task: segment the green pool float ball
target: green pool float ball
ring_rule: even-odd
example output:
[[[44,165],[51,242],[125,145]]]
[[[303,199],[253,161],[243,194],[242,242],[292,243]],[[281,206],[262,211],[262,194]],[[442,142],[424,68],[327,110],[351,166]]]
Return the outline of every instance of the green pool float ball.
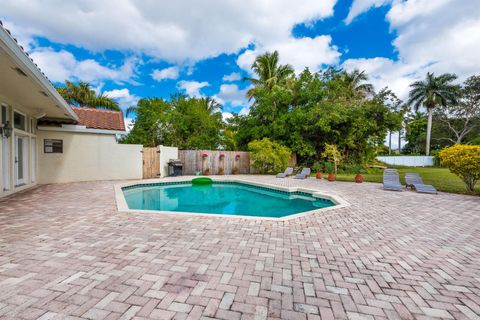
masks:
[[[211,178],[203,177],[198,177],[200,178],[196,178],[192,179],[192,184],[197,185],[205,185],[212,184],[212,182],[213,182]]]

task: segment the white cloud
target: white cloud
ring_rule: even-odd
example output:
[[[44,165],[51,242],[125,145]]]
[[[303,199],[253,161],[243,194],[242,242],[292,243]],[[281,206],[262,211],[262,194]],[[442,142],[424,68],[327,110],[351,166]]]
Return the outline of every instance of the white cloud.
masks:
[[[232,73],[228,75],[224,75],[223,77],[223,81],[228,82],[234,82],[242,79],[242,77],[240,73],[236,72],[232,72]]]
[[[225,121],[233,116],[232,113],[228,112],[222,112],[222,117],[224,121]]]
[[[377,88],[388,86],[402,99],[406,99],[409,89],[409,84],[413,81],[424,77],[427,71],[438,73],[457,73],[460,81],[473,74],[478,73],[480,62],[480,31],[480,12],[477,0],[463,0],[461,4],[453,0],[440,0],[436,1],[422,0],[410,0],[406,1],[394,1],[387,15],[387,19],[391,28],[397,35],[393,43],[398,53],[398,61],[385,58],[361,59],[346,60],[343,65],[348,69],[357,68],[366,70]]]
[[[242,106],[247,105],[246,94],[248,88],[242,90],[235,84],[222,84],[219,89],[219,93],[214,96],[217,101],[223,105],[224,104],[228,103],[233,106]]]
[[[314,38],[309,37],[299,38],[290,37],[281,41],[269,43],[264,45],[260,44],[254,49],[243,52],[237,59],[237,64],[247,72],[251,72],[251,66],[257,56],[268,51],[271,52],[278,50],[280,58],[280,63],[285,64],[291,64],[297,73],[302,71],[306,66],[312,71],[318,71],[325,64],[335,64],[339,61],[340,53],[337,47],[331,44],[332,38],[329,36],[321,35]]]
[[[33,59],[52,81],[57,82],[62,82],[66,80],[70,80],[75,81],[79,80],[97,83],[103,80],[110,80],[120,82],[126,82],[131,80],[135,73],[136,63],[135,58],[130,58],[125,60],[123,65],[118,67],[112,67],[100,65],[97,61],[91,59],[81,60],[77,60],[73,54],[65,50],[56,51],[51,48],[45,47],[34,49],[29,56]]]
[[[426,71],[420,66],[414,65],[410,65],[385,58],[374,58],[370,59],[350,59],[345,61],[342,65],[345,69],[351,71],[355,69],[363,70],[369,75],[369,82],[373,84],[376,90],[379,90],[387,86],[394,92],[396,93],[399,98],[403,99],[407,98],[409,90],[409,86],[414,80],[418,80]]]
[[[157,81],[160,81],[168,79],[177,79],[179,76],[179,68],[176,66],[166,68],[162,69],[155,69],[152,73],[152,78]]]
[[[374,7],[380,7],[387,4],[391,3],[393,0],[354,0],[351,6],[347,17],[345,20],[345,22],[347,25],[351,23],[355,18],[363,13],[367,12],[370,9]]]
[[[203,95],[200,91],[201,89],[210,85],[208,82],[204,81],[205,82],[191,81],[185,81],[183,80],[177,83],[177,88],[184,91],[186,94],[192,97],[203,97]]]
[[[250,110],[249,111],[249,106],[245,106],[247,107],[244,107],[240,110],[239,115],[248,115]]]
[[[224,53],[230,54],[235,53],[253,43],[270,43],[281,42],[290,37],[292,28],[299,23],[307,23],[331,16],[336,0],[292,0],[196,1],[185,0],[169,1],[137,1],[131,0],[69,1],[46,0],[41,2],[26,0],[2,0],[2,17],[9,21],[15,21],[19,28],[28,28],[31,35],[45,37],[54,42],[74,45],[96,52],[101,52],[108,49],[143,54],[172,62],[197,61]]]
[[[133,127],[133,123],[134,119],[130,118],[124,118],[125,127],[127,132],[130,132]]]
[[[116,100],[119,104],[122,110],[125,112],[127,108],[133,105],[136,105],[139,99],[140,99],[137,95],[131,94],[128,88],[124,88],[122,89],[116,89],[109,91],[107,91],[103,92],[103,93]]]

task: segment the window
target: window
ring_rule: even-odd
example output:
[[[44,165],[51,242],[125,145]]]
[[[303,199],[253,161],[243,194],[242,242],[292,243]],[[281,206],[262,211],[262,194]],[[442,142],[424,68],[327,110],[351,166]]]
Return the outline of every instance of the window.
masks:
[[[63,153],[63,140],[51,139],[45,139],[44,142],[44,153]]]
[[[25,131],[26,129],[26,119],[25,115],[21,114],[17,112],[14,112],[14,128]]]

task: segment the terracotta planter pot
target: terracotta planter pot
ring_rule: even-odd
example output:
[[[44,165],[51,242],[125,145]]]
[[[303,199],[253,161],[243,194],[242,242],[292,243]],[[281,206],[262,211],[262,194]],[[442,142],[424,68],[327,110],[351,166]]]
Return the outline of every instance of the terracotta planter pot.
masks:
[[[357,174],[355,177],[355,182],[358,183],[362,183],[364,179],[364,178],[361,174]]]
[[[323,176],[322,172],[317,172],[316,175],[316,179],[322,179],[323,177]]]
[[[336,175],[333,173],[329,173],[328,176],[328,181],[336,181]]]
[[[203,174],[203,175],[208,176],[210,175],[210,170],[208,169],[206,169]]]

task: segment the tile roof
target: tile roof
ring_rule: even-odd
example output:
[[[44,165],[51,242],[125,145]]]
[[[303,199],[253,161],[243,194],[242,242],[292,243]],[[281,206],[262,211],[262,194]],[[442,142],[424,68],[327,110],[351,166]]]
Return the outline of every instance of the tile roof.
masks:
[[[119,111],[115,111],[98,109],[78,107],[72,107],[73,111],[77,114],[80,120],[78,124],[85,125],[87,128],[96,129],[125,131],[125,126],[124,122],[123,113]]]

